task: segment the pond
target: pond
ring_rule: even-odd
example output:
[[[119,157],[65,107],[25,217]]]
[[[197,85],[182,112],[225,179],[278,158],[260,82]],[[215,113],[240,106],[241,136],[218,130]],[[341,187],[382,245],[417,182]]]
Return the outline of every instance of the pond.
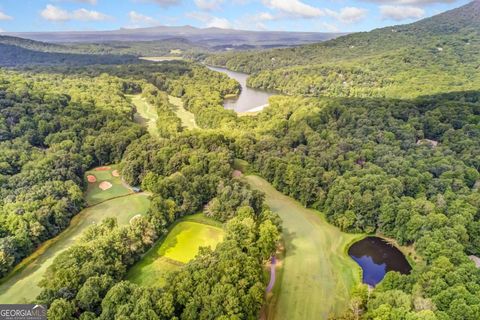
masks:
[[[231,71],[225,68],[213,67],[208,66],[209,69],[215,71],[223,73],[232,78],[238,81],[241,85],[242,90],[240,95],[238,97],[225,99],[224,104],[225,109],[231,109],[237,112],[256,112],[261,110],[268,105],[268,98],[276,93],[274,93],[252,88],[247,87],[247,80],[250,75],[247,74]]]
[[[382,280],[387,272],[392,271],[396,271],[402,274],[409,274],[412,268],[401,251],[383,239],[376,237],[367,237],[355,243],[349,248],[348,253],[360,266],[363,271],[363,283],[374,286]]]

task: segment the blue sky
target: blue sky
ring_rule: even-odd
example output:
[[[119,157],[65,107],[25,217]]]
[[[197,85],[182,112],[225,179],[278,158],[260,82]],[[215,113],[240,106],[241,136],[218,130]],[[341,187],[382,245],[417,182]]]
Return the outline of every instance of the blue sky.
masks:
[[[146,27],[158,25],[192,25],[198,27],[214,27],[256,30],[308,31],[322,32],[337,31],[365,31],[384,26],[412,22],[467,3],[469,0],[333,0],[329,1],[315,0],[0,0],[0,31],[51,31],[74,30],[109,30],[123,28]]]

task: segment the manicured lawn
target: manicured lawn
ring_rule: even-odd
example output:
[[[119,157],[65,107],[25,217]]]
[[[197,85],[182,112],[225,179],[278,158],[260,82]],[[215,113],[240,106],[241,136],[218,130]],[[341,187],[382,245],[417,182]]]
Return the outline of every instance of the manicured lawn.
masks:
[[[194,114],[188,111],[184,108],[182,100],[179,98],[171,96],[169,96],[169,102],[172,104],[176,107],[175,112],[178,118],[180,118],[182,123],[182,126],[188,129],[194,129],[198,128],[197,123],[196,125]]]
[[[110,199],[127,195],[133,193],[131,189],[129,189],[127,185],[123,183],[120,177],[113,177],[112,172],[117,169],[115,166],[109,166],[110,170],[102,171],[94,169],[87,172],[86,175],[91,175],[95,176],[97,181],[94,183],[88,183],[88,186],[85,198],[89,206],[97,204]],[[99,188],[100,182],[106,181],[112,184],[111,188],[107,190],[103,190]]]
[[[252,187],[265,192],[267,203],[273,211],[279,214],[283,221],[283,238],[285,246],[285,256],[280,258],[279,264],[281,268],[271,297],[267,306],[269,319],[326,319],[330,316],[339,315],[348,308],[349,300],[349,293],[352,287],[361,282],[361,271],[359,267],[347,254],[347,246],[362,236],[343,233],[337,228],[326,222],[321,213],[304,208],[301,204],[275,190],[268,182],[256,176],[245,177]]]
[[[223,240],[224,232],[222,228],[215,226],[219,222],[213,222],[202,215],[195,215],[180,222],[175,225],[164,239],[160,239],[156,245],[135,265],[131,268],[127,276],[127,279],[140,285],[150,286],[152,285],[163,286],[168,273],[177,269],[194,258],[198,252],[200,247],[210,247],[213,249]],[[208,224],[193,221],[208,221]]]
[[[139,95],[131,95],[130,98],[132,102],[135,106],[138,114],[135,114],[135,118],[136,122],[147,127],[148,132],[154,137],[158,137],[159,135],[156,124],[158,117],[155,107],[150,104],[144,99]]]
[[[72,219],[70,226],[57,237],[45,243],[31,255],[22,261],[14,270],[0,285],[0,303],[23,303],[32,302],[41,291],[38,284],[46,270],[60,253],[72,246],[78,238],[87,228],[93,224],[100,223],[103,219],[112,217],[117,218],[119,225],[124,225],[128,224],[131,218],[139,214],[145,214],[151,202],[146,194],[133,194],[128,196],[107,201],[92,207],[85,209]]]

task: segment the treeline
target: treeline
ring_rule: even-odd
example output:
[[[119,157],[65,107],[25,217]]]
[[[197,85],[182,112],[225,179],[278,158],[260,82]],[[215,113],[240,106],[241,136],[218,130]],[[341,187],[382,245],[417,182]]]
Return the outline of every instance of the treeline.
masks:
[[[139,89],[138,84],[105,75],[95,78],[45,74],[24,74],[2,71],[0,75],[0,271],[0,277],[6,274],[23,258],[32,252],[40,244],[58,234],[68,226],[71,218],[83,208],[84,171],[95,165],[119,162],[127,146],[143,134],[145,130],[131,121],[133,109],[125,98],[124,93],[133,92]]]
[[[262,51],[236,52],[211,55],[205,61],[211,65],[223,66],[235,71],[240,71],[252,74],[248,84],[254,88],[272,89],[293,95],[316,96],[378,97],[409,98],[438,93],[478,89],[480,85],[480,78],[478,72],[478,52],[480,48],[480,5],[478,1],[474,1],[458,9],[408,25],[387,27],[369,32],[356,33],[322,43],[291,48]]]
[[[263,207],[263,196],[257,192],[250,190],[247,184],[231,177],[233,156],[223,135],[215,133],[183,133],[173,139],[154,139],[146,136],[130,145],[121,166],[125,180],[133,184],[141,184],[144,189],[153,193],[151,207],[146,217],[136,219],[128,226],[119,229],[111,219],[98,226],[94,226],[83,235],[82,241],[59,256],[48,270],[41,283],[43,289],[38,301],[49,305],[49,319],[118,319],[119,317],[161,319],[233,318],[255,319],[263,302],[266,279],[263,274],[263,263],[275,250],[279,235],[279,218]],[[180,270],[170,276],[165,287],[140,287],[122,279],[127,270],[156,239],[167,232],[170,225],[180,217],[200,211],[212,200],[226,208],[227,215],[222,211],[212,215],[221,221],[227,221],[225,241],[214,251],[203,249],[196,258]],[[224,198],[223,193],[226,188],[230,188],[231,198]]]
[[[226,95],[239,95],[241,87],[239,83],[224,74],[210,70],[204,66],[184,61],[169,61],[171,62],[157,63],[130,64],[111,66],[70,66],[40,67],[28,67],[38,72],[52,72],[64,74],[76,74],[94,77],[100,76],[104,73],[125,79],[149,83],[154,86],[147,89],[148,95],[154,95],[161,91],[182,99],[187,110],[194,113],[196,122],[201,128],[217,128],[224,125],[234,126],[237,117],[234,111],[223,109],[223,100]],[[152,103],[156,98],[151,98]],[[165,107],[160,101],[156,103],[160,103]]]
[[[476,91],[406,100],[327,98],[316,99],[281,97],[271,99],[270,107],[256,117],[244,117],[242,126],[250,131],[235,141],[236,155],[254,164],[255,170],[283,192],[299,200],[305,205],[323,211],[330,222],[348,232],[378,233],[396,239],[400,244],[413,246],[421,259],[415,264],[411,275],[389,274],[369,297],[363,290],[356,291],[357,306],[347,318],[362,314],[365,319],[478,319],[480,315],[480,273],[466,255],[480,255],[480,196],[478,189],[480,161],[480,95]]]

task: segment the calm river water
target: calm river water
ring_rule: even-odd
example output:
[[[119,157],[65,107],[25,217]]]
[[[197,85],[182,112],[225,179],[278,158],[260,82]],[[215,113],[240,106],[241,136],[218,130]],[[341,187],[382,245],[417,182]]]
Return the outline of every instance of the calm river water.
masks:
[[[232,109],[238,112],[244,112],[251,111],[249,112],[261,111],[264,107],[268,105],[268,100],[270,96],[274,95],[274,93],[250,88],[246,86],[247,80],[249,75],[247,74],[231,71],[225,68],[213,67],[208,66],[209,69],[219,72],[221,72],[234,79],[238,81],[241,85],[242,91],[239,97],[226,99],[224,102],[224,107],[227,109]]]

